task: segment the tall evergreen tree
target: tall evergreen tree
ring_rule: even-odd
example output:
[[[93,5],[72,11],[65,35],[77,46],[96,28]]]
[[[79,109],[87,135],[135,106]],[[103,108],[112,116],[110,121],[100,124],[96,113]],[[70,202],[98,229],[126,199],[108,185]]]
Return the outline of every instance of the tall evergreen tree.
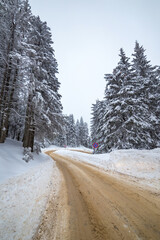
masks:
[[[148,118],[145,117],[149,115],[148,105],[141,94],[144,84],[144,77],[138,77],[136,73],[130,68],[129,58],[126,57],[122,48],[120,51],[120,60],[117,67],[113,70],[113,76],[110,81],[108,81],[107,85],[106,94],[107,110],[105,114],[106,123],[105,124],[105,143],[107,147],[108,151],[118,147],[118,149],[125,148],[148,148],[151,141],[149,130],[153,128]],[[135,58],[133,63],[136,63]]]
[[[67,145],[74,147],[76,146],[76,134],[75,123],[73,114],[70,114],[68,117],[67,129],[66,134],[67,141]]]
[[[27,1],[13,0],[15,1],[0,1],[1,9],[1,21],[3,21],[1,28],[1,33],[0,38],[2,39],[0,47],[0,54],[2,62],[1,67],[0,86],[1,93],[0,98],[0,142],[4,142],[7,136],[8,132],[9,124],[9,120],[13,106],[15,91],[17,85],[19,85],[19,78],[20,64],[22,60],[23,56],[22,54],[23,50],[22,43],[23,36],[22,31],[27,24],[30,17],[30,9]]]
[[[99,151],[97,152],[106,152],[106,145],[104,144],[105,140],[105,119],[104,115],[106,110],[106,101],[104,100],[98,102],[97,111],[97,115],[98,119],[96,128],[97,142],[99,146],[97,150]]]
[[[135,94],[136,98],[140,99],[141,105],[141,109],[139,109],[140,116],[142,120],[141,123],[141,127],[138,129],[142,131],[141,136],[141,145],[139,145],[139,147],[146,148],[154,148],[155,146],[155,141],[156,137],[154,129],[155,122],[154,121],[155,117],[153,116],[155,115],[152,111],[150,95],[153,82],[155,78],[154,71],[155,67],[150,66],[150,61],[147,60],[147,56],[145,55],[145,51],[142,45],[141,47],[137,41],[136,41],[133,55],[132,66],[133,74],[133,78],[136,83],[136,85]]]
[[[144,48],[136,41],[133,57],[132,64],[129,63],[129,58],[127,58],[122,48],[120,51],[120,60],[116,68],[114,69],[112,74],[105,74],[106,83],[105,98],[104,104],[100,101],[95,104],[92,108],[93,112],[91,131],[93,141],[97,141],[101,142],[101,147],[100,151],[110,151],[114,149],[133,148],[153,148],[159,145],[159,124],[160,115],[159,108],[160,95],[159,74],[159,68],[152,67],[146,57]]]
[[[9,136],[18,140],[23,140],[23,147],[31,147],[33,152],[34,139],[41,141],[46,138],[52,140],[61,132],[63,131],[63,119],[62,112],[61,95],[58,93],[60,85],[56,76],[57,71],[57,64],[52,46],[51,34],[46,22],[42,22],[39,17],[34,17],[31,12],[28,0],[1,1],[0,2],[0,54],[0,142],[4,142],[7,136]]]
[[[151,137],[153,140],[153,147],[160,147],[160,67],[157,66],[155,69],[154,73],[151,75],[150,88],[149,88],[150,90],[148,94],[149,102],[150,122],[151,121],[153,126],[152,131],[150,130]]]
[[[97,129],[98,123],[98,110],[99,100],[97,100],[95,104],[92,104],[91,111],[92,109],[91,116],[92,114],[91,123],[91,135],[92,143],[97,142],[98,140],[98,136],[97,138],[98,132],[98,127]]]
[[[79,129],[79,133],[80,145],[87,147],[88,147],[89,143],[88,144],[89,138],[88,127],[87,123],[84,122],[82,117],[80,118]]]
[[[80,128],[79,124],[80,126],[79,120],[77,120],[75,128],[76,130],[76,145],[79,146],[80,146],[81,140],[80,142],[80,137],[79,126]]]

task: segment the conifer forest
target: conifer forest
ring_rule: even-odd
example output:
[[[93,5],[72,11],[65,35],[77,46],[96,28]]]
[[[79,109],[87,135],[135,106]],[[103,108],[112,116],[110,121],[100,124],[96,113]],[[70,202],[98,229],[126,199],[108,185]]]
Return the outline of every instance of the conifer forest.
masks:
[[[28,1],[18,0],[12,1],[0,1],[0,88],[0,143],[4,143],[7,137],[23,142],[23,148],[39,149],[39,146],[43,146],[47,142],[57,144],[61,146],[67,145],[76,146],[82,145],[89,146],[88,125],[81,119],[76,124],[73,115],[67,116],[63,116],[62,109],[61,96],[59,93],[60,83],[57,78],[58,66],[54,52],[51,32],[46,22],[42,22],[40,18],[33,15]]]
[[[118,63],[111,74],[105,74],[106,85],[104,98],[102,101],[98,100],[92,106],[91,136],[94,142],[98,142],[100,146],[99,148],[99,152],[109,152],[115,149],[152,149],[160,146],[160,67],[151,65],[146,56],[144,47],[142,46],[136,41],[134,50],[131,61],[126,55],[123,49],[121,47],[119,56],[120,58]]]
[[[131,61],[126,55],[121,47],[119,55],[120,59],[112,73],[105,74],[106,85],[104,99],[98,100],[92,105],[91,132],[91,139],[89,136],[87,123],[83,122],[83,118],[75,122],[73,114],[67,116],[63,114],[63,108],[59,91],[60,83],[57,77],[58,71],[58,66],[54,51],[51,32],[46,22],[41,21],[40,17],[37,17],[32,14],[30,6],[27,0],[12,0],[7,1],[0,1],[0,104],[0,143],[4,143],[7,137],[23,142],[23,147],[33,150],[45,145],[46,142],[52,143],[62,146],[66,145],[75,146],[83,145],[87,147],[91,147],[93,142],[98,142],[99,146],[99,152],[109,152],[114,149],[126,149],[131,148],[146,149],[150,149],[160,146],[160,67],[151,65],[146,56],[144,47],[136,41],[134,50]]]
[[[159,46],[160,0],[149,1],[107,0],[0,0],[0,240],[160,240],[160,68],[159,64],[160,56]]]

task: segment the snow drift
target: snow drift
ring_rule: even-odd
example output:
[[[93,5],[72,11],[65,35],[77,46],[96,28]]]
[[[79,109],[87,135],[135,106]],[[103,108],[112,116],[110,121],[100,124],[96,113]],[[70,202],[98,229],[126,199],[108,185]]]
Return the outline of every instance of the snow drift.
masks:
[[[0,240],[16,240],[21,239],[26,240],[30,240],[34,234],[40,222],[41,216],[45,209],[51,186],[56,195],[58,191],[59,183],[60,179],[59,172],[55,165],[54,161],[50,159],[48,155],[42,154],[38,155],[34,155],[34,160],[27,163],[22,160],[23,155],[22,154],[23,150],[20,143],[12,140],[8,140],[5,144],[0,144],[0,213]],[[54,177],[54,181],[50,181],[53,179]]]
[[[158,182],[160,179],[160,149],[148,150],[138,150],[130,149],[128,150],[116,150],[110,153],[102,154],[86,154],[78,152],[73,152],[65,150],[58,150],[56,153],[60,155],[67,156],[71,157],[73,159],[89,163],[90,164],[97,166],[97,167],[106,171],[110,171],[124,174],[141,179],[151,180],[155,180]],[[150,185],[150,183],[148,180],[148,184]],[[160,187],[160,183],[159,181],[159,185]]]

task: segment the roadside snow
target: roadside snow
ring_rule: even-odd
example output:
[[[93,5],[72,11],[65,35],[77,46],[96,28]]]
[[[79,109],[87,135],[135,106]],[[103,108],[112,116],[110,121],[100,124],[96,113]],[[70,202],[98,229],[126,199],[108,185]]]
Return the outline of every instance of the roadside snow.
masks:
[[[93,149],[87,148],[83,146],[75,147],[68,146],[64,147],[59,147],[55,145],[49,145],[51,146],[42,149],[42,152],[53,150],[53,151],[62,150],[67,150],[82,151],[82,152],[85,151],[83,152],[93,153]]]
[[[67,147],[66,150],[70,150],[79,151],[83,151],[81,152],[85,151],[83,152],[93,153],[93,149],[90,149],[83,146],[79,146],[81,147]]]
[[[57,145],[51,145],[47,147],[41,149],[43,153],[44,152],[52,150],[54,151],[57,150],[64,149],[64,148],[56,146]]]
[[[23,150],[20,143],[12,140],[7,140],[6,144],[0,144],[0,240],[31,240],[40,222],[41,216],[45,209],[46,204],[48,199],[49,193],[51,186],[56,195],[57,191],[58,192],[60,180],[60,175],[58,170],[53,160],[48,156],[43,153],[39,155],[34,154],[34,160],[27,163],[22,160],[23,155],[22,154]],[[54,178],[54,181],[51,180]]]
[[[156,181],[156,186],[160,186],[160,149],[148,150],[138,150],[130,149],[128,150],[116,150],[110,153],[106,154],[87,154],[83,153],[64,150],[60,150],[56,151],[56,153],[62,156],[68,156],[73,159],[76,160],[84,162],[97,166],[97,167],[106,171],[110,171],[114,173],[120,173],[141,179],[145,179],[148,180],[148,185],[151,185],[152,180]]]
[[[2,183],[11,178],[15,176],[17,176],[29,171],[30,170],[40,164],[45,162],[46,158],[47,160],[48,158],[46,155],[42,154],[38,155],[34,153],[33,156],[34,156],[34,160],[27,163],[26,162],[22,160],[23,156],[23,152],[22,143],[19,142],[14,140],[7,139],[5,143],[4,144],[0,144],[0,183]]]

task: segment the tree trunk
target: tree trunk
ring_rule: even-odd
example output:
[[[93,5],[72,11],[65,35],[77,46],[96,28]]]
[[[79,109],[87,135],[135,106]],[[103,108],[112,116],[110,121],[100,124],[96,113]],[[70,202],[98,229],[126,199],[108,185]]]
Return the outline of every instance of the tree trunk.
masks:
[[[26,148],[30,147],[32,152],[33,152],[34,142],[35,128],[34,113],[32,103],[31,101],[32,97],[33,96],[29,95],[28,100],[27,110],[26,112],[25,127],[23,141],[23,147],[28,147]]]
[[[10,112],[9,105],[10,101],[10,97],[11,97],[9,92],[11,76],[12,68],[12,58],[10,57],[8,61],[8,67],[6,63],[6,70],[5,70],[3,82],[1,91],[0,106],[1,119],[0,126],[0,143],[4,143],[6,138],[6,134],[7,130],[9,117]],[[15,30],[15,25],[13,20],[12,25],[11,42],[9,42],[8,47],[8,56],[10,52],[13,51],[14,46]],[[12,90],[11,93],[12,95]]]
[[[10,94],[9,93],[9,80],[7,80],[8,83],[6,89],[7,93],[6,93],[8,96],[8,102],[7,100],[7,96],[5,96],[4,100],[4,104],[5,108],[3,110],[1,123],[0,134],[0,143],[4,143],[6,138],[8,134],[9,124],[9,119],[12,105],[14,92],[15,90],[15,85],[17,80],[18,72],[18,68],[16,68],[14,78],[12,85],[12,88]]]

